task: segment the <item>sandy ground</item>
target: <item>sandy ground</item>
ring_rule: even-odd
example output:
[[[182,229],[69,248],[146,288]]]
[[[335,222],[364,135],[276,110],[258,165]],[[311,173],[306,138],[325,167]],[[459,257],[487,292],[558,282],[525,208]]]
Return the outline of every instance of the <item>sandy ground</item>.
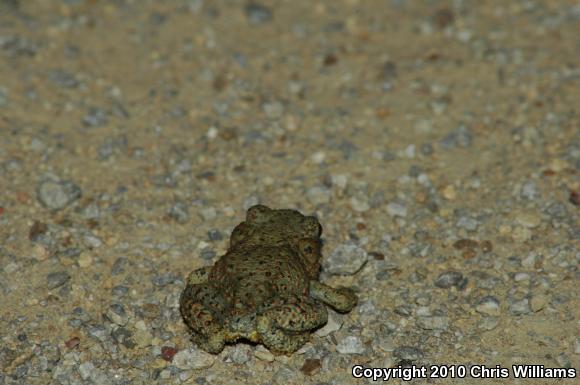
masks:
[[[480,383],[565,384],[575,380],[515,380],[511,365],[526,364],[565,369],[568,376],[580,369],[579,304],[580,131],[577,111],[580,99],[580,8],[576,1],[416,1],[394,0],[270,1],[0,0],[0,384],[347,384],[370,383],[350,375],[354,365],[381,368],[415,365],[465,365],[468,374],[462,379],[414,379],[411,383]],[[324,268],[320,279],[330,284],[353,286],[361,300],[349,315],[331,314],[329,325],[313,334],[310,342],[292,356],[274,356],[260,346],[239,343],[214,356],[196,349],[178,313],[177,302],[188,271],[212,263],[227,249],[230,230],[244,218],[245,210],[256,202],[316,215],[324,226]],[[475,380],[469,372],[481,366],[508,370],[509,379]]]

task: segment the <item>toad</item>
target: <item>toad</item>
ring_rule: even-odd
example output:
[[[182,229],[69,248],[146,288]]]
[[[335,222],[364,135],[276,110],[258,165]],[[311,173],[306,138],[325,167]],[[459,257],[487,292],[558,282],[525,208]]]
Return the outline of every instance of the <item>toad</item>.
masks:
[[[350,311],[357,304],[357,298],[352,288],[333,288],[318,281],[321,255],[321,225],[315,217],[302,215],[299,211],[287,209],[274,210],[262,205],[255,205],[247,211],[246,220],[235,227],[231,235],[228,251],[212,266],[204,267],[190,273],[180,299],[180,312],[193,337],[194,342],[203,350],[213,353],[219,353],[225,345],[243,339],[262,344],[275,354],[289,354],[299,349],[309,338],[311,332],[327,322],[327,305],[342,313]]]

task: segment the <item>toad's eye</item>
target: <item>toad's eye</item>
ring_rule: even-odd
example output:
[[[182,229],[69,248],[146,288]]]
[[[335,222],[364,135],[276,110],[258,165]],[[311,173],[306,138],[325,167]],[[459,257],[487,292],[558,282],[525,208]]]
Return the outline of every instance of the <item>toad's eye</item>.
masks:
[[[299,243],[299,247],[301,254],[310,258],[316,257],[318,253],[319,246],[317,241],[313,239],[302,239]]]

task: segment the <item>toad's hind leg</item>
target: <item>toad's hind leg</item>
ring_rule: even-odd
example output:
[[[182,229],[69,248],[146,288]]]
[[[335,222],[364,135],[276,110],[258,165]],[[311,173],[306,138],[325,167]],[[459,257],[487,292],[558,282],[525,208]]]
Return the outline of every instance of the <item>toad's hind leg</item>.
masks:
[[[196,343],[202,349],[212,353],[218,353],[222,350],[225,343],[225,334],[223,330],[223,324],[221,317],[225,309],[225,302],[222,295],[211,285],[207,283],[208,268],[202,268],[191,273],[188,277],[186,287],[180,298],[180,311],[182,316],[186,323],[193,333],[193,338]]]
[[[358,298],[352,289],[343,287],[336,289],[317,281],[310,281],[310,296],[330,306],[341,313],[349,312],[358,302]]]
[[[269,307],[257,317],[256,328],[262,343],[269,349],[275,352],[284,353],[290,353],[296,351],[308,340],[310,330],[314,329],[326,323],[328,316],[327,311],[323,304],[308,298],[289,297],[282,302],[273,304]]]

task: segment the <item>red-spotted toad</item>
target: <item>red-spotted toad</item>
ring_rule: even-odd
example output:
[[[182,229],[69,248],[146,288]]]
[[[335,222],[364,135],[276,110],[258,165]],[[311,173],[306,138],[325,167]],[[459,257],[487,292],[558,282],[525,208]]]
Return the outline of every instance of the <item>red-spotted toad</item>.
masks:
[[[289,354],[300,348],[309,338],[310,332],[328,322],[326,304],[340,312],[349,312],[356,304],[358,299],[351,288],[331,288],[317,280],[320,267],[320,244],[321,226],[315,217],[304,216],[297,211],[287,209],[273,210],[261,204],[248,209],[246,220],[236,227],[231,235],[229,250],[213,265],[193,271],[188,277],[186,287],[180,298],[180,310],[185,322],[192,331],[193,338],[200,348],[212,353],[219,353],[226,343],[244,339],[264,345],[273,352]]]

